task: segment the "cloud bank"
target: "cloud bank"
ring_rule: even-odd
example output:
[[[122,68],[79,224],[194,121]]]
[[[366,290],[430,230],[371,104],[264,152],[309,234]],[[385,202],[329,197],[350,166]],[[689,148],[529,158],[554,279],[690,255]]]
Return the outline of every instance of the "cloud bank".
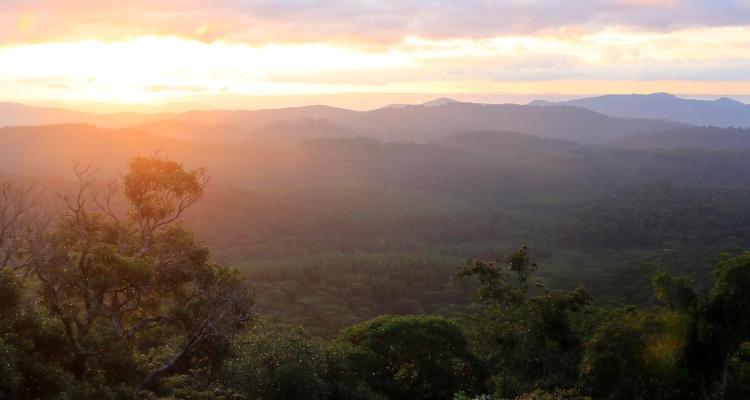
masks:
[[[143,102],[197,95],[268,95],[369,92],[475,92],[493,88],[518,92],[544,89],[551,91],[580,87],[581,92],[594,93],[576,82],[596,81],[596,91],[608,91],[602,82],[633,82],[673,82],[686,82],[682,91],[709,94],[712,87],[742,90],[750,85],[750,0],[401,0],[397,1],[265,0],[173,0],[151,1],[34,0],[16,1],[0,0],[0,92],[13,98]]]
[[[366,0],[344,1],[320,0],[235,0],[93,1],[89,0],[17,1],[0,0],[0,42],[6,43],[85,39],[94,37],[115,40],[144,35],[173,35],[206,41],[223,40],[255,43],[276,42],[325,41],[333,40],[367,42],[376,44],[398,42],[408,35],[435,39],[458,38],[478,38],[554,32],[565,35],[574,35],[614,26],[626,27],[642,31],[666,32],[691,28],[750,25],[750,0],[421,0],[378,1]]]

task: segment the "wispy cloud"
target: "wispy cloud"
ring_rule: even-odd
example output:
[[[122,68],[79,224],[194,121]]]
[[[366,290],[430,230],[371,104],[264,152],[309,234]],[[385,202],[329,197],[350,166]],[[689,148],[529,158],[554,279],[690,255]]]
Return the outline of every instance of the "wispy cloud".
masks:
[[[667,31],[690,28],[741,25],[750,23],[750,5],[747,0],[464,0],[337,1],[329,0],[263,0],[247,1],[235,0],[93,1],[89,0],[19,1],[0,0],[0,41],[7,43],[23,41],[38,41],[95,38],[114,40],[143,35],[173,35],[207,41],[219,40],[257,43],[270,42],[327,41],[397,42],[410,35],[431,38],[478,38],[566,30],[570,32],[573,27],[589,31],[611,26],[622,26],[647,31]]]

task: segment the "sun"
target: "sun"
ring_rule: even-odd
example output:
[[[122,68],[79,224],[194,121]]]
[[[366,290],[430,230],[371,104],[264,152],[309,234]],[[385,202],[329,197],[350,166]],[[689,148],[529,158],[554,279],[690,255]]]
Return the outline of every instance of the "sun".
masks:
[[[377,54],[321,43],[297,44],[266,44],[258,47],[240,43],[203,42],[176,37],[150,36],[112,42],[96,40],[33,44],[0,48],[0,75],[33,90],[26,90],[39,97],[60,98],[66,100],[94,100],[107,102],[140,103],[156,102],[198,93],[207,95],[228,92],[241,94],[264,95],[292,93],[299,94],[354,90],[352,85],[331,85],[323,81],[316,82],[315,77],[335,74],[343,70],[371,71],[392,68],[405,68],[413,61],[399,54]]]
[[[750,36],[750,27],[722,27],[651,33],[614,27],[603,30],[551,32],[482,38],[432,38],[408,35],[399,41],[379,45],[351,42],[293,42],[285,41],[261,43],[198,40],[179,36],[138,36],[113,40],[92,39],[0,45],[0,100],[13,101],[51,100],[55,101],[118,104],[156,104],[231,96],[320,95],[350,93],[458,94],[463,93],[540,93],[583,94],[667,91],[698,94],[720,93],[727,95],[750,92],[750,82],[743,80],[745,63],[737,59],[750,59],[750,49],[741,38]],[[734,73],[716,75],[709,79],[695,79],[687,65],[709,69],[722,65],[736,65]],[[672,66],[683,66],[680,74],[671,73]]]

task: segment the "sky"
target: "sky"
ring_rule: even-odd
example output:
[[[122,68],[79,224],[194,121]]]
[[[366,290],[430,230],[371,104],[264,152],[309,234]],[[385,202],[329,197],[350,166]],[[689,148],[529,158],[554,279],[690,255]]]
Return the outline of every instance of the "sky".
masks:
[[[467,98],[567,96],[612,93],[646,93],[664,91],[696,96],[728,95],[738,97],[750,95],[750,0],[403,0],[391,1],[259,0],[131,0],[127,1],[85,0],[0,0],[0,100],[33,103],[124,106],[129,105],[199,104],[212,108],[267,98],[279,102],[327,100],[344,103],[353,99],[352,93],[372,98],[354,105],[366,108],[378,102],[404,102],[445,94]]]

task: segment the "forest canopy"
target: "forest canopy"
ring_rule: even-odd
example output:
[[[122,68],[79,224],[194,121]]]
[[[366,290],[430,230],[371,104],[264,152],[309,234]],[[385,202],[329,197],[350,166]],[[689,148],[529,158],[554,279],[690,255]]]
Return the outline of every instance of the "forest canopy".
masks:
[[[11,181],[4,186],[2,244],[7,258],[0,273],[0,397],[11,399],[59,398],[94,399],[164,398],[185,399],[585,399],[632,399],[741,398],[750,395],[750,298],[744,289],[750,285],[750,254],[722,255],[708,291],[695,290],[691,279],[658,271],[651,282],[653,300],[641,306],[605,305],[582,286],[563,289],[548,286],[533,249],[523,246],[494,259],[476,258],[453,264],[438,256],[372,256],[351,267],[347,256],[333,256],[287,268],[239,270],[213,262],[209,251],[179,219],[204,196],[208,181],[205,170],[191,170],[174,161],[157,156],[134,158],[122,180],[97,182],[91,169],[75,166],[78,188],[70,195],[61,195],[62,212],[44,217],[33,191]],[[305,291],[315,294],[331,292],[343,303],[328,312],[336,314],[359,303],[379,306],[326,322],[321,305],[336,303],[331,299],[301,300]],[[277,308],[272,320],[253,311],[255,304],[298,304],[298,311]],[[406,302],[402,295],[416,289],[421,297]],[[339,286],[337,293],[325,285]],[[314,319],[298,319],[305,313]]]

